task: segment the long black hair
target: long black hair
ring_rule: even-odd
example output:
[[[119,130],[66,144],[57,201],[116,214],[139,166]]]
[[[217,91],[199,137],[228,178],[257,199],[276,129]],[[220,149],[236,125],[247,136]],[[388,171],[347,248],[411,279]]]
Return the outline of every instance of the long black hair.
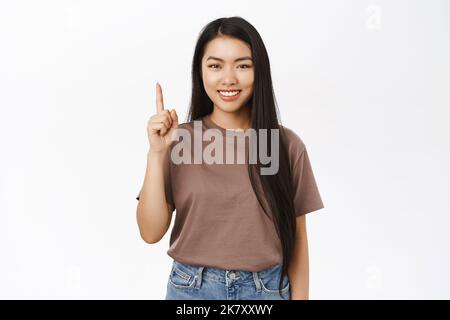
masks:
[[[248,102],[248,106],[251,110],[251,126],[257,133],[261,129],[267,129],[267,141],[271,141],[271,129],[279,129],[279,168],[277,173],[273,175],[259,175],[262,165],[258,156],[257,163],[248,164],[248,173],[254,191],[258,200],[266,215],[273,220],[281,244],[283,260],[282,265],[282,271],[279,283],[279,291],[281,291],[284,278],[287,274],[289,265],[292,259],[295,242],[296,222],[294,208],[292,180],[284,132],[277,115],[278,110],[274,96],[268,55],[262,39],[256,29],[243,18],[235,16],[228,18],[221,18],[208,23],[201,31],[196,44],[192,65],[192,93],[190,107],[187,121],[194,121],[213,112],[213,104],[205,91],[202,76],[202,67],[201,63],[206,46],[210,41],[219,36],[226,35],[242,40],[250,46],[254,65],[254,85],[253,94]],[[266,203],[270,208],[264,207],[261,194],[264,194]],[[271,154],[271,146],[268,142],[266,149]]]

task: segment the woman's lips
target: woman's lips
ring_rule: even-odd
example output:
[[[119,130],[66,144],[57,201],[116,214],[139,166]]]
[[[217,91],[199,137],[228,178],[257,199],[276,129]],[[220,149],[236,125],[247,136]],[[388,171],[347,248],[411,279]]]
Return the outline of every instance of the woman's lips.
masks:
[[[233,101],[239,98],[241,91],[241,90],[238,91],[240,92],[233,96],[226,96],[222,95],[218,90],[218,93],[222,100],[227,101],[225,102]]]

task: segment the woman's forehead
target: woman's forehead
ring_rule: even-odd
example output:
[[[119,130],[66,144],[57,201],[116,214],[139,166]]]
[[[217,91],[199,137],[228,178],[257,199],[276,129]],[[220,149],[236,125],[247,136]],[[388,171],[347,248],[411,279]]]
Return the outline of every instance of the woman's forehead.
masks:
[[[251,51],[247,43],[239,39],[231,37],[226,37],[222,36],[214,39],[210,41],[207,45],[205,49],[204,59],[206,60],[210,56],[219,58],[226,61],[233,61],[238,58],[245,56],[251,56]]]

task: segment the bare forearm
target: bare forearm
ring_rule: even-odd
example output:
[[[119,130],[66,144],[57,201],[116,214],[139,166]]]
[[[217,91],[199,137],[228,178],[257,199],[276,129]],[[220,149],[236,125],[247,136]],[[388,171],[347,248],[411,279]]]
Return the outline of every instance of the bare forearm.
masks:
[[[167,229],[166,227],[169,221],[168,214],[169,209],[167,205],[164,188],[164,173],[163,169],[164,161],[166,161],[164,153],[155,153],[149,152],[147,155],[147,166],[143,186],[140,193],[139,202],[137,209],[137,219],[142,238],[146,241],[152,243],[158,241],[164,234]]]

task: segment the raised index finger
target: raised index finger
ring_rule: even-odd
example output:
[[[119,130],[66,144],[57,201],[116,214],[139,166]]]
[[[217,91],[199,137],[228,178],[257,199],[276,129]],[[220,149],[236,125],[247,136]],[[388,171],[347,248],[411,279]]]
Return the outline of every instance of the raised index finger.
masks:
[[[159,83],[157,81],[156,86],[156,98],[157,112],[159,113],[163,111],[164,110],[163,99],[162,89]]]

